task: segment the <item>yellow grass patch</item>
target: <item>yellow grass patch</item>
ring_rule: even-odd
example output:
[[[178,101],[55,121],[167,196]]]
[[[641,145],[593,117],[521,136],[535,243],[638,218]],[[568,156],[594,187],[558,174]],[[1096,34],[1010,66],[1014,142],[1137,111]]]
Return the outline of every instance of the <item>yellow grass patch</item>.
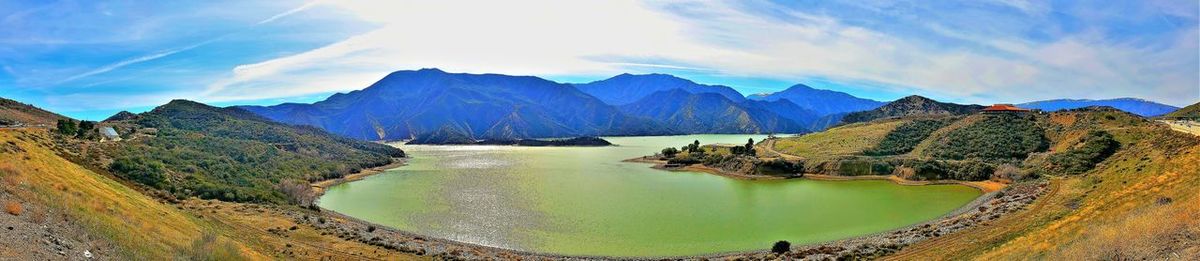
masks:
[[[891,120],[889,121],[851,124],[834,128],[821,132],[808,134],[798,137],[779,138],[774,144],[774,149],[779,152],[806,158],[821,158],[861,154],[864,150],[875,147],[890,131],[909,120]]]

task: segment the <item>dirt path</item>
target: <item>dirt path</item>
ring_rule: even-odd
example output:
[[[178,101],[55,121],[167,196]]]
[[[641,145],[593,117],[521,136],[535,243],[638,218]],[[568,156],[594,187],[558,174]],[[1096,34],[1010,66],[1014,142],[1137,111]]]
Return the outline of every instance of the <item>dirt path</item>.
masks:
[[[1164,123],[1168,125],[1172,129],[1178,131],[1195,135],[1200,136],[1200,123],[1193,122],[1183,123],[1175,121],[1165,120],[1159,120],[1158,122]]]
[[[781,158],[785,160],[794,161],[798,161],[804,159],[797,156],[784,153],[775,150],[774,148],[775,142],[780,138],[774,138],[772,139],[768,139],[763,141],[759,146],[759,147],[772,156],[766,158]]]
[[[384,172],[387,170],[392,169],[406,165],[408,159],[402,158],[398,158],[391,164],[373,168],[365,169],[356,173],[346,175],[342,178],[326,180],[309,184],[312,186],[313,192],[317,197],[321,196],[327,188],[347,182],[360,180],[366,177]]]
[[[1056,180],[1049,185],[1049,191],[1040,197],[1026,209],[1019,212],[1006,215],[1001,219],[993,223],[926,240],[904,248],[897,253],[883,257],[881,260],[935,260],[939,258],[945,259],[955,253],[944,253],[949,249],[966,249],[970,247],[947,247],[952,245],[973,244],[984,244],[988,241],[994,241],[1007,236],[1008,233],[1026,228],[1026,224],[1037,215],[1042,213],[1049,201],[1053,199],[1060,190],[1061,182]],[[989,237],[983,240],[976,239],[980,234]]]

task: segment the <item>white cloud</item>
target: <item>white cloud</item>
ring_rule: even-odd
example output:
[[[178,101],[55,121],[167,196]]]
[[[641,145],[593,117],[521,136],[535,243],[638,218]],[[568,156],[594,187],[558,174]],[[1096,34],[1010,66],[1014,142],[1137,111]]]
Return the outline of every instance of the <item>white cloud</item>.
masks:
[[[246,98],[282,97],[314,93],[360,89],[393,70],[438,67],[448,71],[529,75],[616,74],[629,67],[647,67],[645,60],[673,61],[679,64],[653,63],[660,68],[692,68],[698,65],[717,74],[786,79],[816,77],[838,81],[875,84],[885,88],[907,88],[972,102],[1008,102],[1067,97],[1078,98],[1145,97],[1178,105],[1196,102],[1198,85],[1196,28],[1185,30],[1178,43],[1164,48],[1145,48],[1088,34],[1068,35],[1044,41],[1029,41],[1019,37],[986,35],[934,25],[924,25],[937,34],[991,48],[949,48],[931,40],[848,25],[834,17],[783,8],[773,10],[796,20],[784,22],[717,2],[676,2],[645,4],[631,1],[411,2],[386,4],[370,1],[335,1],[320,6],[346,9],[363,19],[382,25],[379,29],[310,51],[234,68],[230,77],[209,85],[207,96],[237,100],[240,94],[255,94]],[[1045,13],[1047,7],[1035,1],[1000,1],[1028,13]],[[986,101],[961,97],[988,97]]]

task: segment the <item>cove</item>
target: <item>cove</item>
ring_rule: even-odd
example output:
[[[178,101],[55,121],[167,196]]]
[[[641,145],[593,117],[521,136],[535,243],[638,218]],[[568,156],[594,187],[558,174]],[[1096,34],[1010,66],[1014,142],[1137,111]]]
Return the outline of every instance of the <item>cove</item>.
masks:
[[[651,154],[668,146],[680,147],[690,142],[744,144],[748,138],[763,139],[764,135],[690,135],[643,137],[609,137],[605,139],[619,146],[599,147],[430,146],[398,145],[411,155],[408,165],[360,180],[331,187],[317,203],[322,207],[375,223],[430,236],[495,247],[554,254],[626,257],[682,256],[765,249],[780,239],[796,244],[818,243],[886,231],[937,218],[973,200],[981,193],[972,187],[956,185],[903,186],[880,180],[844,181],[820,181],[800,179],[754,181],[733,179],[712,174],[655,170],[648,164],[624,162],[620,160]]]

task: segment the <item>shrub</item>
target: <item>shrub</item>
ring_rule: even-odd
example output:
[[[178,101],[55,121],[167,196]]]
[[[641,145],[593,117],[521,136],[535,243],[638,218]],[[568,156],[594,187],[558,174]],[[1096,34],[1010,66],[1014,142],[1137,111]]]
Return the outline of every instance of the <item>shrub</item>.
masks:
[[[1048,140],[1044,135],[1044,130],[1038,126],[1032,116],[1020,115],[984,115],[982,119],[967,126],[949,131],[945,137],[935,142],[929,149],[929,155],[941,159],[976,159],[994,161],[1025,159],[1030,153],[1044,151],[1050,146]]]
[[[1025,173],[1019,168],[1014,165],[1010,164],[1003,164],[996,168],[994,175],[995,177],[1012,180],[1016,181],[1025,178]]]
[[[911,176],[921,180],[940,180],[944,179],[976,181],[988,179],[996,170],[992,165],[978,161],[953,161],[931,160],[912,160],[903,163],[907,169],[911,169]]]
[[[10,201],[5,203],[5,211],[10,214],[16,216],[18,216],[22,214],[23,210],[23,208],[21,204],[17,202],[13,201]]]
[[[953,122],[956,118],[945,118],[941,119],[919,119],[897,126],[894,130],[890,132],[873,148],[865,150],[863,154],[875,156],[904,154],[911,151],[921,142],[927,138],[935,131]]]
[[[778,254],[782,254],[787,252],[790,251],[791,244],[787,241],[782,240],[780,241],[775,242],[771,249],[772,252]]]
[[[661,152],[665,157],[669,158],[673,157],[680,152],[679,150],[673,147],[669,147],[668,148],[664,148]]]
[[[1113,139],[1112,135],[1103,131],[1092,131],[1087,135],[1082,137],[1077,145],[1067,151],[1050,155],[1045,166],[1044,171],[1050,174],[1080,174],[1092,169],[1095,165],[1111,156],[1119,148],[1119,143]]]
[[[310,184],[301,181],[293,180],[286,180],[277,185],[277,189],[287,197],[291,203],[303,206],[312,203],[315,198],[315,195]]]
[[[775,159],[773,160],[761,162],[758,167],[758,173],[768,175],[784,174],[785,175],[793,175],[798,174],[803,175],[805,168],[803,162],[794,162],[781,159]]]
[[[109,169],[115,173],[120,173],[124,175],[129,179],[154,188],[163,189],[166,184],[166,179],[165,168],[161,162],[147,160],[142,158],[119,158],[110,164]]]

